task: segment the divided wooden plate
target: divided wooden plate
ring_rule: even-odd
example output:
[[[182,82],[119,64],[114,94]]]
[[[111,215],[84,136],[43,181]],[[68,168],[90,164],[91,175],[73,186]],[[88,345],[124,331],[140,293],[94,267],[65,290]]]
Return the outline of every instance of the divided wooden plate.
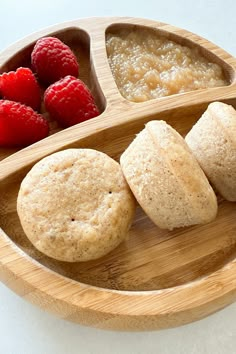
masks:
[[[161,23],[148,20],[128,18],[94,18],[70,22],[55,26],[32,35],[10,47],[0,55],[0,72],[8,71],[20,66],[27,65],[34,42],[42,36],[53,35],[57,36],[70,45],[79,55],[81,66],[81,76],[92,90],[102,113],[99,117],[59,132],[55,122],[51,122],[51,136],[31,146],[17,152],[12,149],[1,149],[0,178],[0,279],[22,297],[66,319],[84,324],[107,329],[132,330],[160,329],[185,324],[204,317],[233,302],[236,298],[236,203],[230,203],[219,199],[219,212],[215,221],[207,225],[179,229],[171,232],[160,230],[138,208],[136,217],[130,232],[130,238],[107,256],[94,262],[69,264],[53,260],[36,251],[27,239],[21,227],[16,211],[16,198],[22,179],[36,161],[51,153],[70,147],[88,147],[103,151],[117,160],[122,152],[148,121],[154,119],[164,119],[184,136],[212,101],[223,101],[236,107],[236,85],[235,80],[236,60],[221,49],[192,33]],[[128,27],[134,31],[140,26],[148,26],[156,29],[158,35],[163,35],[180,43],[192,47],[199,47],[202,54],[222,67],[229,82],[228,86],[195,91],[152,100],[137,104],[126,100],[120,95],[110,70],[106,54],[105,39],[106,31]]]

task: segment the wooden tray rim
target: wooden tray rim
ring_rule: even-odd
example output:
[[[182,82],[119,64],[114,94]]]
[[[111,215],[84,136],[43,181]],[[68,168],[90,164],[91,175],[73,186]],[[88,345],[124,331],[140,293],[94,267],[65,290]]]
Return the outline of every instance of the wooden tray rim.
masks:
[[[190,322],[189,318],[196,320],[221,308],[232,302],[236,299],[236,258],[220,269],[206,277],[197,280],[190,283],[167,289],[146,291],[124,291],[99,288],[71,280],[43,266],[19,249],[0,228],[0,249],[4,251],[0,259],[0,276],[6,284],[14,289],[15,281],[22,283],[22,288],[26,287],[31,289],[27,297],[31,301],[40,305],[40,296],[43,294],[47,296],[49,305],[57,299],[64,306],[71,307],[71,311],[79,311],[88,310],[97,315],[104,314],[122,317],[127,320],[138,317],[138,326],[142,328],[141,322],[148,316],[159,320],[159,324],[150,324],[150,328],[164,328],[174,325],[178,325]],[[40,32],[27,36],[27,41],[24,39],[12,45],[3,52],[3,57],[8,57],[9,53],[13,54],[18,51],[22,43],[30,44],[40,36],[60,30],[63,24],[63,29],[72,27],[77,23],[83,23],[78,27],[82,29],[87,20],[77,20],[50,27]],[[41,152],[43,145],[43,141],[21,151],[0,162],[0,180],[5,176],[4,167],[12,166],[10,173],[14,173],[14,163],[20,156],[24,157],[25,151],[33,150],[31,163],[40,157],[34,154],[34,149]],[[147,25],[153,24],[166,26],[175,30],[175,27],[153,21],[140,19],[114,17],[109,19],[108,24],[111,20],[116,22],[139,21],[146,21]],[[78,130],[82,127],[88,133],[92,124],[100,122],[99,130],[108,128],[103,120],[103,114],[92,122],[72,128]],[[236,69],[236,60],[229,55],[229,63]],[[231,90],[226,90],[227,96],[235,85],[235,80],[228,86]],[[55,134],[66,135],[68,130]],[[56,139],[55,135],[46,139]],[[36,278],[32,277],[32,273],[37,274]],[[195,35],[197,39],[201,41],[201,37]],[[194,291],[198,296],[192,297]],[[138,117],[130,117],[135,120]],[[28,271],[30,265],[32,271]],[[193,34],[184,30],[185,33]],[[69,316],[62,316],[68,319]],[[57,283],[57,288],[53,287]],[[36,296],[31,296],[35,292]],[[119,121],[117,125],[123,122]],[[0,66],[4,64],[0,62]]]

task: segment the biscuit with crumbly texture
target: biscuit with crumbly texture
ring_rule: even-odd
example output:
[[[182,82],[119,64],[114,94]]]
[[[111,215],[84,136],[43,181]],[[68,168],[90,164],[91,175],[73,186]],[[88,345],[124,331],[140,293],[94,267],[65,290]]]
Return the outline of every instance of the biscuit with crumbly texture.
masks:
[[[236,111],[232,106],[219,102],[215,102],[210,104],[205,112],[186,136],[186,141],[204,171],[212,184],[219,193],[227,200],[232,201],[236,201]]]
[[[127,181],[137,200],[146,213],[155,224],[161,228],[171,230],[174,228],[198,224],[208,223],[216,217],[217,209],[217,202],[216,197],[206,177],[188,147],[183,138],[171,127],[163,121],[151,121],[146,124],[145,129],[141,131],[127,149],[122,155],[120,161],[122,169]]]
[[[47,255],[58,260],[70,262],[85,261],[96,259],[105,255],[121,243],[126,237],[135,212],[135,200],[124,178],[119,164],[104,153],[89,149],[67,149],[44,158],[33,166],[22,182],[20,188],[17,201],[17,210],[23,228],[28,238],[38,250]]]

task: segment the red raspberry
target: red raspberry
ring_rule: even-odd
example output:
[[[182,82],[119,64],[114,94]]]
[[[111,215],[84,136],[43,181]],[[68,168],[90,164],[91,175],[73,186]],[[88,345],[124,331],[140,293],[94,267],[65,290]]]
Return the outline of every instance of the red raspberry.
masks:
[[[0,100],[0,146],[5,147],[22,146],[26,146],[46,137],[48,135],[49,127],[47,122],[42,115],[38,114],[30,107],[12,101],[4,100]]]
[[[70,48],[58,39],[53,37],[45,37],[38,40],[35,45],[31,55],[31,60],[33,68],[37,73],[40,80],[47,84],[50,84],[59,80],[67,75],[71,75],[77,77],[79,73],[79,66],[76,58]]]
[[[66,127],[71,126],[99,115],[99,111],[96,105],[93,97],[91,93],[87,87],[82,81],[71,76],[66,76],[66,77],[48,87],[49,88],[45,91],[44,100],[46,110],[50,113],[51,117],[58,121],[62,126]]]
[[[7,73],[3,73],[0,77],[0,90],[1,96],[5,99],[22,103],[33,108],[35,110],[39,110],[41,103],[40,89],[34,75],[30,69],[21,67],[15,71],[11,71]]]

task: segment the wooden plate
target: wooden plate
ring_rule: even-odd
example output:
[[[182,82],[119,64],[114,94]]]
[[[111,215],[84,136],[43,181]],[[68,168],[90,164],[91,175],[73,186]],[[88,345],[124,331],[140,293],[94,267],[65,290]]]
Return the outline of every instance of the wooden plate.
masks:
[[[234,301],[236,297],[236,205],[219,199],[219,212],[216,220],[207,225],[179,229],[171,232],[158,229],[139,208],[130,233],[130,238],[107,256],[94,262],[69,264],[53,260],[36,251],[26,237],[21,227],[16,211],[16,198],[22,179],[36,161],[53,152],[70,147],[88,147],[102,151],[116,159],[148,121],[152,119],[164,119],[183,135],[187,132],[204,111],[210,102],[219,100],[236,106],[235,72],[236,68],[236,60],[221,49],[192,33],[161,23],[142,19],[122,18],[92,18],[58,25],[34,34],[15,44],[1,54],[0,63],[1,73],[28,64],[33,44],[40,37],[48,35],[56,35],[70,45],[78,54],[81,65],[81,76],[92,90],[102,113],[99,117],[59,132],[55,122],[51,122],[51,136],[31,146],[13,154],[14,150],[1,149],[0,178],[0,277],[4,283],[24,298],[66,319],[84,324],[102,328],[128,330],[138,330],[157,329],[181,325],[204,317]],[[158,35],[163,35],[180,43],[192,47],[199,47],[202,54],[221,65],[229,81],[229,86],[194,91],[153,100],[138,104],[126,100],[120,95],[111,73],[106,54],[105,41],[106,30],[128,27],[134,31],[139,26],[148,26],[156,29]]]

